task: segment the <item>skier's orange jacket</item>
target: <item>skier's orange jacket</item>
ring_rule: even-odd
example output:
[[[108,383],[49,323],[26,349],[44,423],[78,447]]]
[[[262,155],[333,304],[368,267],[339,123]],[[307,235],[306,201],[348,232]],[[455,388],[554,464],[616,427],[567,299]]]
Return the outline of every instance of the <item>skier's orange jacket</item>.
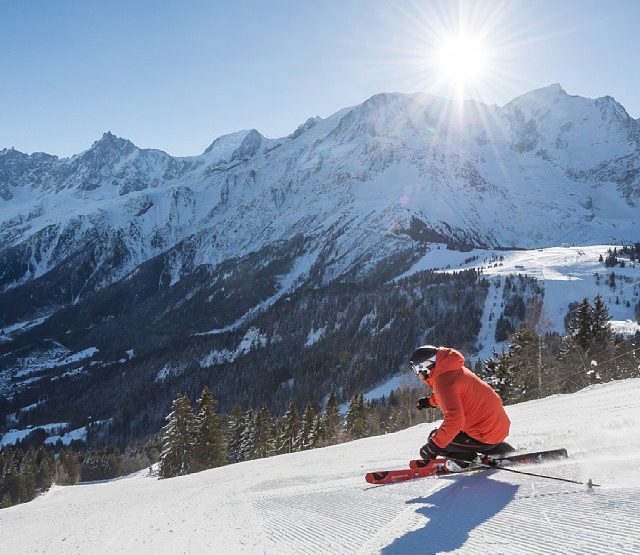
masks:
[[[453,349],[441,347],[437,349],[436,362],[429,378],[423,381],[433,390],[428,402],[433,406],[439,406],[444,416],[444,422],[430,439],[440,447],[445,448],[460,431],[485,444],[497,444],[503,441],[509,433],[510,421],[504,409],[500,398],[491,387],[464,366],[464,358],[461,353]]]

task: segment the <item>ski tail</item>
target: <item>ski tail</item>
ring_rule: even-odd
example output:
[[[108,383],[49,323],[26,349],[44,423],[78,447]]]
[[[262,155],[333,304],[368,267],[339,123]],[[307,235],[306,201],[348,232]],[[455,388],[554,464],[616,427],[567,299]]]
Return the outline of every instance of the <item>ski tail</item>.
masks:
[[[370,472],[365,475],[365,479],[368,483],[375,484],[390,484],[434,475],[438,473],[438,469],[442,464],[443,460],[439,460],[429,461],[429,464],[421,466],[421,468],[415,469],[386,470],[382,471]]]

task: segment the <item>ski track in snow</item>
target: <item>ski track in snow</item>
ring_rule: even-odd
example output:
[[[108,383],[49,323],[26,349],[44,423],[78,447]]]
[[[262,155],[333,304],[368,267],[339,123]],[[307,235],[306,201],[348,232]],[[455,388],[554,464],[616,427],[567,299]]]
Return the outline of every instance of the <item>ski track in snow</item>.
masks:
[[[507,407],[512,421],[511,442],[522,451],[566,446],[570,459],[519,468],[531,472],[599,483],[603,486],[590,491],[586,487],[497,471],[439,478],[430,478],[386,486],[371,486],[364,481],[365,471],[406,466],[435,424],[422,424],[400,432],[307,452],[242,463],[174,479],[156,481],[144,471],[119,480],[55,488],[32,502],[0,511],[0,532],[3,553],[291,553],[487,553],[492,554],[533,553],[640,553],[640,378],[587,388],[575,395],[560,395]]]

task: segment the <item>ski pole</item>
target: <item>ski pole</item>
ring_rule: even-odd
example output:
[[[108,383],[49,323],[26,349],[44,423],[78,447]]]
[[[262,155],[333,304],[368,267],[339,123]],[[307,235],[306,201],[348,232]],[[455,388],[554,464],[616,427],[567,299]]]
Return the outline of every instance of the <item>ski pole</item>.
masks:
[[[488,469],[492,469],[505,471],[535,477],[571,483],[582,485],[587,485],[590,489],[593,487],[601,487],[601,485],[593,483],[591,479],[587,482],[583,482],[570,479],[551,476],[532,473],[509,468],[502,467],[497,465],[495,466],[483,463],[476,463],[480,466]],[[470,461],[467,461],[456,459],[450,459],[458,462],[462,462],[466,463]]]
[[[577,484],[582,485],[587,485],[589,488],[594,487],[601,487],[601,485],[593,483],[591,479],[587,482],[583,482],[570,479],[551,476],[538,474],[497,466],[486,465],[482,464],[487,468],[496,468],[494,469],[525,475],[559,481]]]

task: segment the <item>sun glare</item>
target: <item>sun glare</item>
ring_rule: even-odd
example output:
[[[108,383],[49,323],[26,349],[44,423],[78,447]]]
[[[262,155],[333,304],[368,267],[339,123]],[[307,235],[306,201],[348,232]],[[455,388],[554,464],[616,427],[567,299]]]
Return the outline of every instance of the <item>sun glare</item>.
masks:
[[[522,84],[528,81],[528,75],[521,70],[522,60],[526,60],[527,47],[544,39],[538,19],[533,16],[538,12],[531,7],[524,7],[507,0],[480,1],[452,0],[407,0],[407,2],[393,2],[383,14],[385,21],[392,22],[395,32],[394,39],[382,46],[388,55],[380,66],[369,69],[377,74],[392,75],[404,90],[414,90],[453,100],[476,100],[483,103],[495,98],[506,99],[522,89]],[[465,102],[460,102],[457,107],[464,110]]]
[[[475,37],[464,34],[460,34],[445,38],[436,56],[436,65],[442,78],[458,86],[470,84],[483,77],[487,69],[488,58],[487,49],[481,40]]]

